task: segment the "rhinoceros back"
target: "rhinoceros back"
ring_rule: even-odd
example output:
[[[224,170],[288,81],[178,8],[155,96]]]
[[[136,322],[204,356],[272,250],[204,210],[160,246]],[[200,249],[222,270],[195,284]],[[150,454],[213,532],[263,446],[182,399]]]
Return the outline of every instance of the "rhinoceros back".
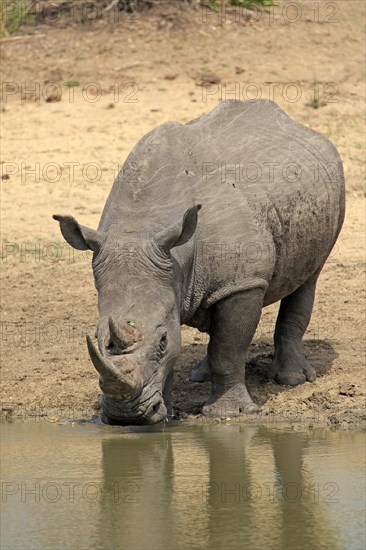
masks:
[[[195,240],[195,269],[198,286],[193,310],[199,301],[206,308],[231,293],[260,285],[267,287],[266,302],[270,303],[293,291],[323,264],[337,238],[344,215],[344,185],[342,163],[334,146],[322,135],[294,121],[273,102],[264,100],[240,101],[229,100],[222,103],[209,113],[184,125],[176,122],[163,124],[143,137],[132,150],[118,175],[106,204],[99,228],[106,231],[112,223],[122,223],[129,231],[152,232],[177,222],[192,204],[202,203]],[[177,261],[183,262],[188,244],[173,251]]]

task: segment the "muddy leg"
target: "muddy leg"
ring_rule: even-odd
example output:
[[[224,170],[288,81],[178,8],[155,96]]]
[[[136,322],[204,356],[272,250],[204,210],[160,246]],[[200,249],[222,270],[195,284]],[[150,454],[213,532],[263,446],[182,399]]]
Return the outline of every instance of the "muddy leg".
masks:
[[[208,347],[208,363],[212,378],[212,392],[202,411],[205,415],[224,418],[236,416],[241,413],[258,412],[258,407],[251,399],[244,383],[245,365],[247,351],[259,321],[263,302],[264,291],[260,289],[256,289],[232,295],[213,306],[213,312],[210,333],[210,341]]]
[[[280,384],[291,385],[297,385],[303,383],[307,380],[311,382],[315,380],[316,376],[316,372],[307,361],[303,353],[301,341],[310,321],[314,300],[316,284],[319,273],[318,271],[305,283],[293,293],[282,300],[276,324],[274,337],[275,351],[274,359],[270,368],[270,376]]]

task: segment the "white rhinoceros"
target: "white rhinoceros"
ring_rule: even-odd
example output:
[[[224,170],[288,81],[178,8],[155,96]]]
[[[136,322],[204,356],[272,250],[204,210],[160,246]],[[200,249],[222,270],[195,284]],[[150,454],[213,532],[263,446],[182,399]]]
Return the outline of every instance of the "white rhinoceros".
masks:
[[[341,159],[335,147],[322,135],[292,120],[273,102],[264,100],[238,101],[224,101],[208,114],[186,124],[175,122],[163,124],[143,137],[132,150],[115,181],[107,201],[97,230],[85,227],[69,216],[54,216],[60,223],[63,236],[75,249],[93,249],[93,270],[99,298],[98,349],[88,337],[89,354],[98,372],[103,393],[103,417],[106,422],[126,424],[159,422],[167,416],[173,367],[180,350],[180,324],[187,324],[209,333],[210,338],[207,355],[193,372],[193,381],[212,380],[212,393],[203,408],[203,414],[224,417],[259,410],[248,394],[244,381],[246,355],[264,306],[282,300],[274,334],[275,355],[269,374],[280,384],[294,385],[315,380],[316,374],[304,356],[301,341],[310,320],[317,278],[339,234],[344,217],[344,179]]]

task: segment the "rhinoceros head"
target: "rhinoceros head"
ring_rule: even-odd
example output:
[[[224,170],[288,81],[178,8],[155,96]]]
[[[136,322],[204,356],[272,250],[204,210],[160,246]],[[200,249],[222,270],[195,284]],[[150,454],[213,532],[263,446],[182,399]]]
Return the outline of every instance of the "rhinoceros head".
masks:
[[[98,295],[99,320],[96,333],[98,347],[88,335],[87,342],[90,358],[100,377],[100,386],[103,392],[102,405],[104,422],[116,424],[153,424],[166,418],[170,411],[170,390],[174,363],[180,351],[180,308],[182,275],[178,264],[171,253],[172,248],[183,245],[189,241],[194,234],[197,222],[198,205],[189,209],[178,223],[147,236],[137,232],[129,233],[119,223],[111,225],[107,231],[94,230],[81,225],[71,216],[53,216],[60,224],[61,232],[68,243],[76,249],[93,251],[93,272]]]

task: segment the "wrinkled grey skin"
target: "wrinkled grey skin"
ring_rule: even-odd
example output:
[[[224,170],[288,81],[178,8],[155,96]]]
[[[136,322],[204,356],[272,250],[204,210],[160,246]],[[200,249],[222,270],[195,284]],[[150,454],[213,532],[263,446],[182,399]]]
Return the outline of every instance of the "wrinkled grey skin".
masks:
[[[202,410],[205,415],[227,417],[259,410],[248,394],[244,381],[246,354],[260,318],[262,307],[282,300],[274,334],[275,356],[269,373],[278,383],[292,385],[314,380],[316,375],[303,354],[301,340],[310,320],[317,278],[337,238],[344,219],[344,180],[341,160],[334,146],[323,136],[293,121],[273,102],[261,100],[243,101],[224,101],[211,112],[185,125],[176,122],[163,124],[142,138],[127,158],[108,197],[97,231],[81,226],[71,216],[55,216],[67,241],[76,248],[94,250],[93,267],[99,307],[98,347],[88,338],[89,354],[100,375],[100,384],[104,394],[102,404],[104,422],[121,424],[151,424],[162,420],[171,413],[169,397],[173,367],[180,350],[180,324],[187,324],[210,334],[207,355],[192,373],[193,381],[212,380],[212,393]]]

